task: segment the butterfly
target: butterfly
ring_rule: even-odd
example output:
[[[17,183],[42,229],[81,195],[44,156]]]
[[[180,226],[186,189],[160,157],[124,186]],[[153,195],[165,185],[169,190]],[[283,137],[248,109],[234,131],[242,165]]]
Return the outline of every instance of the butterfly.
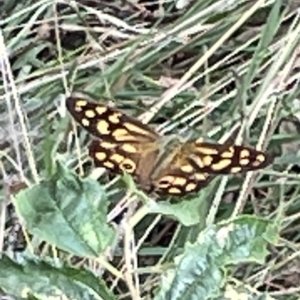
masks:
[[[176,136],[161,136],[149,126],[132,117],[127,115],[122,112],[103,103],[97,102],[86,96],[79,96],[73,95],[66,100],[66,107],[74,119],[91,134],[96,138],[91,141],[88,148],[89,156],[93,159],[95,167],[103,167],[116,174],[128,173],[133,176],[135,180],[142,189],[150,193],[167,196],[183,196],[198,191],[209,183],[213,176],[219,174],[234,174],[264,168],[273,162],[273,157],[269,154],[247,147],[229,144],[210,143],[194,140],[185,142]]]

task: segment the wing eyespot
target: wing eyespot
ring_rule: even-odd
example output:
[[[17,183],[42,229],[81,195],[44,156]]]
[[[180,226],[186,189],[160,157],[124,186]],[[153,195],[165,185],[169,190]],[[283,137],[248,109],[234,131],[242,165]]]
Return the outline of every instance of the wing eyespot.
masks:
[[[136,167],[135,163],[132,160],[128,159],[124,159],[124,161],[120,163],[120,167],[123,171],[128,173],[131,174],[135,171]]]
[[[159,181],[157,185],[159,188],[166,188],[170,186],[170,182],[166,180],[161,180],[163,181]]]
[[[172,184],[174,180],[174,176],[168,175],[163,177],[157,182],[157,186],[161,188],[165,188],[168,187]]]

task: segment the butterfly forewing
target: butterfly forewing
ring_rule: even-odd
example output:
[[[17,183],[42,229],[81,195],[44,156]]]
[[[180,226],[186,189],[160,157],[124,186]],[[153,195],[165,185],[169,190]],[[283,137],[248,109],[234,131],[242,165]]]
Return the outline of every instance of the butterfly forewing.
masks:
[[[261,151],[249,147],[233,145],[224,147],[224,145],[209,143],[200,143],[194,142],[189,145],[189,149],[193,149],[190,153],[188,160],[195,169],[202,172],[207,172],[211,174],[231,174],[245,172],[264,168],[274,161],[272,156]]]
[[[146,142],[155,141],[159,135],[148,126],[135,119],[130,117],[118,110],[110,107],[102,103],[91,102],[83,98],[75,97],[69,97],[66,102],[67,108],[75,120],[85,128],[90,133],[103,140],[120,143],[125,142]]]

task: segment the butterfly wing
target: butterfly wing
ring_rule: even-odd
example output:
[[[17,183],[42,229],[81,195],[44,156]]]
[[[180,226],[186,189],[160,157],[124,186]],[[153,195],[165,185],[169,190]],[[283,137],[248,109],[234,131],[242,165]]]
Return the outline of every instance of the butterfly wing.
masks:
[[[171,172],[164,173],[162,177],[157,180],[152,181],[152,186],[151,190],[157,194],[161,196],[165,195],[174,196],[184,196],[190,193],[194,193],[207,186],[212,179],[215,177],[208,173],[195,172],[188,174],[180,170],[180,168],[172,168],[172,170],[168,170]]]
[[[90,133],[100,139],[111,142],[120,143],[127,142],[129,143],[134,142],[139,143],[155,141],[159,136],[156,132],[146,125],[134,118],[130,117],[118,110],[107,106],[106,104],[89,101],[83,98],[73,96],[66,99],[66,107],[76,121]]]
[[[153,188],[157,194],[183,196],[188,193],[195,192],[206,186],[217,174],[234,174],[263,168],[270,164],[273,160],[273,156],[249,147],[230,145],[232,146],[210,143],[199,143],[194,141],[182,144],[176,151],[170,164],[159,172],[153,179]]]
[[[151,185],[150,176],[154,164],[159,153],[159,143],[127,143],[114,143],[98,140],[93,140],[89,146],[89,155],[93,160],[96,167],[104,167],[114,173],[121,174],[125,172],[132,175],[143,189],[148,190]]]
[[[264,168],[273,162],[273,156],[264,152],[255,149],[250,147],[243,146],[208,143],[190,142],[185,145],[183,153],[189,152],[188,159],[193,167],[204,172],[208,172],[211,174],[233,174],[256,170]]]
[[[78,97],[74,96],[67,99],[66,104],[68,110],[76,121],[86,129],[90,133],[99,139],[92,140],[89,146],[89,155],[94,161],[95,166],[100,167],[104,167],[115,173],[121,173],[126,172],[135,176],[141,185],[149,185],[149,175],[159,150],[158,143],[160,136],[148,126],[116,109],[109,107],[102,103],[98,103],[86,100],[86,98]]]

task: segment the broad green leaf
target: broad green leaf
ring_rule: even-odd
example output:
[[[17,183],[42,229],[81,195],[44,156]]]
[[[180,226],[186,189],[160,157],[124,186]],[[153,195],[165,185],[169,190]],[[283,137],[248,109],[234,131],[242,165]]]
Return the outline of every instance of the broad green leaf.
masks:
[[[8,294],[15,297],[45,299],[85,299],[89,300],[98,299],[112,300],[116,299],[108,289],[103,281],[96,277],[91,272],[82,269],[80,270],[64,266],[58,267],[53,266],[48,263],[29,260],[25,260],[21,265],[6,256],[3,256],[0,260],[0,289],[4,291]]]
[[[91,256],[96,257],[112,243],[115,235],[113,229],[107,224],[106,217],[107,207],[105,194],[99,183],[90,179],[81,179],[71,172],[58,164],[56,173],[48,180],[43,181],[39,184],[25,190],[19,193],[16,198],[16,206],[18,214],[24,219],[26,227],[32,234],[37,236],[45,241],[73,254],[86,257]]]
[[[267,254],[266,248],[269,242],[275,243],[277,239],[277,232],[276,228],[271,221],[251,216],[243,216],[225,224],[214,225],[209,227],[199,234],[197,241],[193,244],[187,244],[183,254],[179,256],[175,259],[176,269],[168,270],[162,279],[161,290],[155,299],[190,300],[200,300],[209,299],[219,296],[225,283],[225,266],[232,265],[242,262],[248,262],[263,263]]]
[[[179,222],[186,226],[191,226],[200,222],[201,218],[201,211],[200,207],[203,199],[198,198],[188,201],[184,201],[172,204],[165,201],[161,202],[150,201],[146,203],[150,213],[157,213],[171,217],[175,218],[175,219],[181,221]]]

